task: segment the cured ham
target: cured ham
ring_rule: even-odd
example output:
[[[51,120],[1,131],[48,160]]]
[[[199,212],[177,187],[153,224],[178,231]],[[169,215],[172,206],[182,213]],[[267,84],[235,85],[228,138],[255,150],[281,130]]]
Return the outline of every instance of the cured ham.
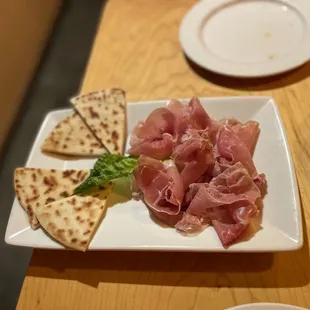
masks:
[[[129,154],[139,156],[138,165],[134,172],[133,194],[136,199],[143,199],[152,214],[160,221],[176,229],[183,234],[199,233],[209,226],[213,226],[222,244],[227,247],[237,241],[252,221],[260,212],[258,205],[267,190],[267,182],[265,174],[258,174],[252,157],[259,135],[259,124],[254,121],[242,123],[234,119],[228,119],[216,121],[211,118],[200,103],[199,99],[194,97],[186,105],[174,99],[164,108],[157,109],[151,113],[147,119],[136,126],[131,136]]]
[[[150,209],[150,211],[151,215],[152,215],[161,222],[171,227],[173,227],[182,219],[184,212],[182,211],[175,215],[173,215],[163,212],[159,212],[153,209]]]
[[[167,106],[167,108],[158,108],[151,113],[145,121],[139,122],[133,131],[130,141],[130,148],[127,153],[134,156],[144,155],[161,160],[169,158],[173,151],[174,146],[178,145],[187,135],[188,130],[207,130],[208,133],[212,142],[215,140],[216,133],[220,127],[220,124],[211,119],[201,104],[198,98],[194,97],[187,105],[183,105],[179,100],[172,100]]]
[[[176,119],[174,114],[166,108],[160,108],[153,111],[146,120],[138,123],[136,127],[135,127],[131,136],[130,143],[131,148],[128,151],[129,154],[137,156],[142,155],[150,156],[150,157],[158,159],[167,159],[171,154],[173,150],[173,135],[175,127],[175,123]]]
[[[266,175],[263,173],[260,174],[256,176],[258,177],[254,178],[254,181],[257,187],[260,189],[262,197],[264,197],[266,195],[267,191],[267,182]]]
[[[224,170],[231,165],[236,163],[241,162],[245,168],[246,168],[258,187],[261,191],[263,195],[266,191],[267,184],[265,174],[258,174],[255,166],[249,149],[244,142],[240,139],[236,133],[230,126],[224,125],[219,130],[217,135],[217,139],[215,147],[215,156],[217,159],[217,163],[213,171],[215,176]]]
[[[231,224],[227,224],[217,220],[213,220],[215,221],[212,221],[213,226],[220,240],[224,246],[227,246],[231,244],[238,239],[247,227],[249,223],[244,223],[240,222]]]
[[[166,107],[175,115],[176,119],[174,136],[177,143],[181,140],[187,129],[191,129],[202,130],[208,129],[209,134],[212,139],[215,135],[220,125],[217,124],[217,122],[213,121],[207,113],[201,104],[198,98],[193,97],[188,104],[184,105],[177,100],[172,100]]]
[[[181,177],[183,182],[184,189],[187,189],[189,185],[197,181],[206,171],[210,167],[214,165],[213,146],[206,130],[200,130],[188,129],[183,136],[180,144],[175,147],[171,157],[181,173]]]
[[[184,194],[184,191],[181,177],[177,169],[172,160],[169,160],[164,162],[142,155],[138,159],[138,166],[135,170],[134,173],[136,184],[143,194],[145,203],[152,209],[158,212],[163,212],[174,216],[180,212]]]
[[[216,144],[216,156],[218,157],[221,164],[232,165],[238,162],[242,163],[252,177],[256,177],[257,173],[252,157],[248,148],[244,143],[230,127],[225,125],[219,129]]]
[[[244,124],[234,119],[226,119],[228,120],[223,120],[222,123],[228,126],[235,132],[237,136],[247,147],[251,154],[253,154],[257,141],[259,134],[260,130],[259,129],[259,125],[257,122],[253,121],[249,121]]]
[[[208,184],[207,183],[191,186],[193,198],[188,208],[181,221],[176,224],[176,228],[180,231],[187,233],[197,232],[203,229],[208,224],[212,224],[217,226],[216,230],[224,246],[228,245],[237,239],[250,222],[259,212],[255,202],[261,196],[260,191],[255,184],[247,171],[240,162],[226,169],[222,174],[215,178]],[[222,229],[224,233],[219,233]],[[226,224],[221,226],[220,224]]]

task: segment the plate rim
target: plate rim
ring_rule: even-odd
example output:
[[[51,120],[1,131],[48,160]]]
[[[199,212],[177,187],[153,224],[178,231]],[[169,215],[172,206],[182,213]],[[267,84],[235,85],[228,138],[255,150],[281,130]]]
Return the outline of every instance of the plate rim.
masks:
[[[212,250],[197,248],[186,248],[186,246],[174,246],[164,245],[156,246],[152,245],[151,247],[145,246],[133,246],[93,248],[90,247],[89,250],[135,250],[164,251],[187,252],[209,252],[214,253],[218,252],[225,253],[248,253],[271,252],[294,251],[300,249],[303,245],[304,240],[303,235],[303,228],[301,206],[296,173],[288,140],[284,125],[278,108],[273,96],[228,96],[226,97],[198,97],[202,100],[228,101],[237,99],[242,100],[256,99],[265,100],[265,105],[271,104],[274,110],[277,121],[280,126],[281,134],[283,138],[283,145],[286,151],[289,167],[290,175],[292,182],[292,193],[295,201],[296,209],[296,218],[298,226],[297,240],[289,246],[282,246],[274,250],[270,249],[270,250],[255,248],[257,249],[231,249],[227,251],[219,249],[210,249]],[[75,109],[69,108],[65,108],[63,109],[57,109],[47,112],[38,131],[30,150],[25,166],[27,167],[31,161],[34,154],[37,151],[35,147],[43,132],[46,124],[55,113],[70,113]],[[9,224],[12,219],[11,213],[12,213],[16,196],[13,201],[5,235],[5,242],[12,245],[37,248],[60,249],[55,247],[29,245],[17,243],[9,236],[8,231]],[[152,100],[128,102],[127,104],[136,106],[136,105],[152,103],[158,104],[162,103],[169,102],[169,99],[161,99],[159,100]],[[178,99],[181,100],[189,100],[189,98]]]
[[[294,60],[292,64],[288,65],[285,64],[282,69],[266,70],[265,68],[265,72],[256,72],[247,64],[235,64],[234,62],[216,57],[209,61],[207,56],[214,55],[202,52],[202,45],[198,37],[199,28],[202,21],[213,10],[221,6],[231,5],[235,2],[241,2],[252,1],[250,0],[212,0],[208,1],[199,1],[195,4],[187,11],[182,20],[179,27],[179,41],[186,56],[192,61],[203,68],[220,75],[238,78],[254,78],[274,76],[286,72],[290,71],[299,67],[306,63],[310,60],[310,35],[309,35],[305,45],[308,51],[304,53],[303,57],[300,56],[298,61]],[[303,10],[302,14],[305,18],[307,22],[307,30],[306,34],[310,34],[310,3],[306,0],[295,0],[294,2],[290,0],[276,0],[296,9],[298,12],[302,11],[297,8],[300,7],[308,7],[309,11]],[[222,63],[221,66],[214,65],[214,62]],[[232,69],[226,69],[230,66],[236,66]],[[186,35],[187,31],[192,35]],[[258,1],[267,1],[265,0],[255,0]],[[285,62],[283,59],[281,63]],[[191,34],[196,33],[196,35]]]
[[[243,304],[237,306],[229,307],[231,308],[226,308],[226,310],[234,310],[251,309],[247,307],[249,306],[280,306],[284,308],[282,309],[295,310],[307,310],[309,309],[305,308],[299,306],[288,304],[279,303],[267,302],[259,302],[255,303],[251,303]]]

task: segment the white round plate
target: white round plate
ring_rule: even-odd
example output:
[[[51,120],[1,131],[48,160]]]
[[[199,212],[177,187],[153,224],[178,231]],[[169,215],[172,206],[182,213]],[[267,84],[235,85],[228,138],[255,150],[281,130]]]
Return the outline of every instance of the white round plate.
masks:
[[[250,304],[246,304],[239,306],[233,307],[226,310],[306,310],[308,309],[298,307],[296,306],[284,304],[274,303],[254,303]]]
[[[180,27],[180,41],[183,48],[188,57],[199,65],[216,73],[238,77],[254,77],[269,76],[287,71],[306,63],[310,58],[310,0],[210,0],[198,2],[185,16]]]

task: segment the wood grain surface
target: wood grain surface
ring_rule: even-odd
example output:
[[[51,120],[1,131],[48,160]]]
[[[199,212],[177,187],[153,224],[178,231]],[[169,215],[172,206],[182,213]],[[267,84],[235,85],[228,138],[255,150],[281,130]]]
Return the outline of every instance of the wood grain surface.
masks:
[[[224,254],[133,252],[94,252],[82,253],[59,251],[35,250],[23,286],[17,308],[30,310],[39,309],[146,309],[155,310],[176,309],[180,310],[199,309],[223,309],[240,304],[254,302],[282,302],[310,308],[310,286],[309,241],[310,175],[309,171],[310,153],[310,130],[309,126],[310,108],[310,64],[279,77],[257,80],[239,80],[221,77],[198,68],[185,58],[178,41],[178,28],[184,14],[196,2],[192,0],[109,0],[103,14],[81,91],[89,91],[102,88],[119,86],[127,90],[129,100],[161,99],[165,98],[199,96],[270,95],[274,97],[279,106],[288,135],[295,163],[303,206],[304,228],[304,245],[301,250],[294,252],[271,254]]]

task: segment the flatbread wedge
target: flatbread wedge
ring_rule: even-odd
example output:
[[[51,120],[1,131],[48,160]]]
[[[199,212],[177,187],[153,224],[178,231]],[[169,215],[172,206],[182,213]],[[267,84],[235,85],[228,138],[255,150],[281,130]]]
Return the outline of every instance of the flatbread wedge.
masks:
[[[103,154],[107,152],[98,139],[96,138],[77,112],[74,112],[63,120],[59,122],[42,144],[41,149],[43,151],[64,154],[68,155],[85,156],[94,156]]]
[[[54,239],[66,247],[82,251],[86,251],[97,229],[106,210],[106,203],[109,192],[107,189],[105,198],[102,199],[89,196],[79,196],[75,195],[59,201],[46,205],[38,210],[37,217],[41,225],[48,234]]]
[[[123,154],[124,150],[126,127],[126,107],[125,92],[120,89],[108,89],[85,94],[72,98],[71,101],[75,108],[94,134],[110,153],[119,154]]]
[[[26,168],[16,168],[14,176],[14,186],[17,197],[22,207],[26,210],[32,229],[36,229],[40,226],[36,216],[38,210],[45,205],[58,200],[63,199],[72,195],[74,190],[79,184],[85,180],[89,173],[89,171],[83,170],[62,170],[48,169]]]

